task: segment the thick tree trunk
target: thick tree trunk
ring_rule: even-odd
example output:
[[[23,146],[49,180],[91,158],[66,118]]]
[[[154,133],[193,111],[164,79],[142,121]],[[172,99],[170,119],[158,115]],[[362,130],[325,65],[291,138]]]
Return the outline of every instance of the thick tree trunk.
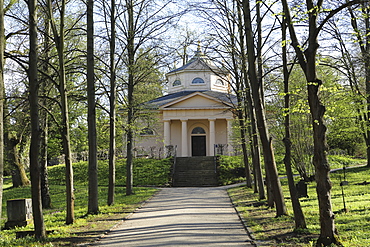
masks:
[[[111,87],[109,100],[110,104],[110,134],[109,157],[109,175],[108,196],[108,200],[107,205],[113,205],[115,197],[115,192],[116,154],[116,76],[115,71],[116,73],[115,62],[115,49],[116,43],[115,41],[116,37],[115,33],[116,28],[115,15],[115,0],[111,0],[111,14],[110,18],[111,22],[110,50],[110,83]]]
[[[40,137],[39,117],[38,102],[38,88],[39,90],[37,63],[38,58],[37,51],[37,0],[28,0],[29,14],[30,45],[29,58],[29,69],[28,73],[29,79],[29,101],[30,105],[31,127],[30,163],[31,185],[33,219],[36,238],[46,238],[46,231],[42,212],[41,189],[40,168],[39,159]]]
[[[99,214],[98,197],[98,180],[97,157],[97,147],[96,124],[95,95],[95,89],[94,66],[94,31],[93,24],[94,26],[93,16],[93,0],[88,0],[87,3],[87,84],[88,106],[88,132],[89,154],[88,177],[89,175],[88,204],[88,214]]]
[[[256,65],[255,63],[256,59],[254,48],[254,42],[253,38],[251,18],[250,13],[250,8],[249,1],[243,0],[243,7],[245,30],[247,44],[248,64],[249,66],[248,71],[252,94],[258,128],[263,149],[264,158],[266,169],[271,187],[276,208],[276,212],[277,216],[286,215],[287,213],[283,194],[280,182],[278,175],[273,151],[272,146],[272,141],[269,135],[265,115],[265,111],[261,97],[261,92],[260,92],[262,85],[259,85],[257,76]]]
[[[13,187],[21,187],[25,186],[30,185],[30,181],[27,176],[24,166],[21,161],[18,144],[21,143],[19,139],[15,137],[8,137],[7,141],[8,151],[9,162],[13,168],[12,171],[12,179]]]

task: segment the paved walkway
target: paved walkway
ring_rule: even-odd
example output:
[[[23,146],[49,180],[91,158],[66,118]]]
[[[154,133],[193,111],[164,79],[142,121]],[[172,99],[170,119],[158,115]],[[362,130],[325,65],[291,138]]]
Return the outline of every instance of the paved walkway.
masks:
[[[229,246],[255,246],[248,235],[238,217],[231,203],[226,191],[225,187],[213,187],[211,188],[164,188],[141,208],[139,209],[117,227],[92,245],[108,247],[119,246],[129,247],[138,246],[142,247],[153,246],[159,247],[164,246],[210,246],[214,247]]]

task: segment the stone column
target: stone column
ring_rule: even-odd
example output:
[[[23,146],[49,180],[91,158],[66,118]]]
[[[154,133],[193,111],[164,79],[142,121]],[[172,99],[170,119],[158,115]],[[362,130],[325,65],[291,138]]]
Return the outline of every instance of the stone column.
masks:
[[[232,130],[232,123],[233,119],[226,119],[227,123],[227,140],[228,148],[227,146],[228,150],[228,155],[231,155],[233,153],[233,149],[231,140]]]
[[[170,121],[172,120],[163,120],[164,124],[164,145],[167,146],[171,144],[170,140],[171,140],[170,126],[171,122]]]
[[[188,155],[188,142],[187,125],[187,119],[183,119],[181,120],[182,126],[182,133],[181,137],[182,139],[182,143],[181,156],[183,157],[187,157]]]
[[[209,154],[210,156],[214,156],[215,155],[214,151],[215,139],[215,123],[216,119],[208,119],[209,121]]]

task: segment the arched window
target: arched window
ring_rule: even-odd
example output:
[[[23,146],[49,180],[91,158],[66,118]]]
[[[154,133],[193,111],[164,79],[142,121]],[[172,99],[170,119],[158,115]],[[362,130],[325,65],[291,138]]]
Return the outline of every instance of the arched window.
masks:
[[[181,85],[181,81],[179,80],[175,80],[172,85],[173,86],[177,86]]]
[[[192,130],[192,134],[206,134],[205,130],[201,127],[197,127]]]
[[[205,83],[203,79],[198,77],[196,78],[194,78],[192,82],[192,84],[204,84]]]
[[[223,85],[225,85],[223,80],[219,79],[217,79],[215,85],[225,86]]]

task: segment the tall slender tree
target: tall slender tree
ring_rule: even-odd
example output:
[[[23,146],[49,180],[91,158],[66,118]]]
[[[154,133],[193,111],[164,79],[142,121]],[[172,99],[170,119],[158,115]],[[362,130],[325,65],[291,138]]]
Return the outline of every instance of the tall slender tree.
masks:
[[[46,109],[40,108],[40,120],[41,136],[40,151],[41,173],[41,184],[42,202],[43,208],[51,208],[51,200],[49,187],[48,172],[48,146],[49,124],[49,120],[48,122],[49,115]],[[52,83],[50,83],[50,68],[51,46],[50,34],[51,34],[50,22],[44,12],[45,19],[43,23],[44,27],[43,34],[43,50],[41,55],[42,63],[41,70],[42,70],[40,86],[40,93],[41,97],[40,104],[45,108],[47,108],[48,101],[47,97],[49,88]]]
[[[115,12],[116,0],[111,0],[110,17],[111,32],[110,35],[110,98],[109,96],[110,102],[110,135],[109,158],[109,175],[108,198],[108,205],[114,204],[115,184],[116,150],[116,96],[117,92],[116,79],[116,64],[115,60],[116,40],[116,10]]]
[[[34,221],[35,234],[36,238],[44,238],[46,235],[46,231],[42,211],[41,190],[40,167],[39,153],[40,143],[39,109],[38,102],[38,92],[39,88],[37,64],[38,58],[37,45],[38,47],[37,36],[37,0],[28,0],[29,16],[29,35],[30,39],[29,62],[28,76],[29,78],[29,98],[31,122],[31,135],[30,158],[31,187],[32,195],[32,205]]]
[[[97,159],[97,145],[96,126],[95,93],[94,58],[94,27],[93,12],[94,0],[88,0],[87,3],[87,85],[88,107],[88,129],[89,151],[89,163],[88,167],[89,181],[89,188],[88,193],[89,197],[88,204],[88,214],[96,214],[99,212],[98,199],[98,182]]]
[[[4,81],[4,66],[5,62],[4,60],[5,42],[4,19],[4,1],[0,0],[0,216],[2,212],[2,208],[3,186],[3,182],[4,160],[4,120],[3,122],[4,116]]]
[[[370,103],[370,5],[368,1],[363,1],[360,6],[360,15],[356,14],[354,9],[350,5],[348,9],[351,19],[351,25],[356,37],[357,42],[355,42],[360,50],[361,57],[361,61],[363,65],[365,73],[365,85],[366,97],[365,95],[366,102],[365,113],[361,120],[366,120],[364,126],[365,126],[363,135],[366,143],[367,149],[367,166],[370,167]],[[357,93],[357,94],[361,93],[355,89],[359,89],[358,85],[356,86],[352,86]],[[355,77],[356,73],[348,73]],[[359,25],[360,20],[364,23]],[[355,78],[352,82],[357,82]],[[361,18],[357,17],[361,15]]]
[[[62,118],[61,129],[63,148],[65,158],[66,174],[66,202],[67,206],[66,219],[66,224],[73,224],[75,219],[74,214],[74,202],[75,198],[74,193],[73,178],[72,155],[71,153],[70,138],[69,113],[68,104],[67,85],[66,80],[65,60],[64,56],[65,28],[64,29],[65,21],[65,17],[66,1],[62,0],[61,4],[58,6],[60,19],[59,22],[59,31],[54,18],[52,6],[52,0],[47,0],[47,11],[48,15],[51,25],[53,35],[53,39],[57,49],[58,57],[59,71],[58,69],[59,76],[59,85],[58,89],[60,94],[60,100],[61,112]]]
[[[266,114],[261,92],[262,88],[261,80],[258,79],[255,50],[254,41],[254,36],[252,30],[252,21],[250,4],[248,0],[242,0],[242,6],[244,17],[244,23],[246,40],[248,64],[248,73],[250,85],[256,116],[257,124],[259,132],[263,150],[264,159],[268,181],[270,183],[276,208],[276,213],[278,217],[287,214],[283,193],[277,171],[272,144],[272,139],[269,135],[265,114]]]
[[[284,85],[284,98],[285,128],[285,136],[283,140],[285,147],[285,152],[284,163],[286,168],[286,172],[288,180],[290,194],[294,215],[295,225],[295,229],[303,229],[307,228],[304,215],[299,201],[297,190],[294,183],[294,179],[293,175],[291,157],[291,148],[292,144],[291,140],[290,123],[290,101],[289,78],[289,74],[287,56],[287,47],[286,42],[282,42],[283,43],[282,48],[283,71]],[[286,20],[287,19],[283,18],[282,25],[282,40],[286,41],[287,33],[287,29]]]

